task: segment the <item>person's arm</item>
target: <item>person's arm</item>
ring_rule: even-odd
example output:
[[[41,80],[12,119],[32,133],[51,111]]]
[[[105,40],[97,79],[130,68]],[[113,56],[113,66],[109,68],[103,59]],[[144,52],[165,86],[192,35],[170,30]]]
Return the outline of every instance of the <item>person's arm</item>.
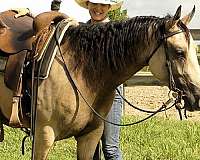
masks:
[[[21,17],[27,15],[33,17],[34,17],[31,13],[29,9],[30,8],[12,8],[11,10],[17,13],[16,14],[14,17],[16,18]]]

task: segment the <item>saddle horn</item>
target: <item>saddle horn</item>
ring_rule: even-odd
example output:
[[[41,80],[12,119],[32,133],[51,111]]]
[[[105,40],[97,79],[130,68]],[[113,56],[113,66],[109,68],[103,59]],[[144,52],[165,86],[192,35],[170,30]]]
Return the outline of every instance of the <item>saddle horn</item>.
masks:
[[[69,18],[66,14],[54,11],[50,11],[52,12],[45,12],[40,14],[34,18],[33,26],[35,33],[35,34],[39,32],[47,26],[51,24],[53,20],[54,23],[57,23],[63,19]]]

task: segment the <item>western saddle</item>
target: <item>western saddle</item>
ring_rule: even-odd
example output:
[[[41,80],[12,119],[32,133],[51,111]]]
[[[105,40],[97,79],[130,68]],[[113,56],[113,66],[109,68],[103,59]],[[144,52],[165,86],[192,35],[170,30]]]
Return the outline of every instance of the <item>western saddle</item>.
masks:
[[[23,127],[19,117],[20,117],[19,113],[21,109],[21,98],[23,97],[24,91],[24,87],[23,82],[27,80],[24,77],[24,66],[26,66],[27,56],[30,61],[30,57],[35,58],[35,52],[32,44],[39,44],[40,48],[37,50],[42,50],[48,38],[52,33],[52,29],[48,29],[52,22],[52,19],[56,23],[63,19],[69,18],[68,16],[62,13],[57,12],[53,11],[49,12],[45,12],[33,18],[29,16],[25,16],[17,18],[14,18],[15,12],[10,10],[9,11],[1,12],[0,15],[0,57],[6,57],[6,64],[4,72],[3,70],[4,77],[4,81],[7,87],[13,91],[13,102],[11,108],[12,113],[11,114],[10,119],[6,120],[4,118],[3,123],[13,127]],[[38,40],[38,36],[41,34],[43,38],[39,38],[41,41],[36,43],[35,41]],[[22,106],[24,109],[31,106]],[[0,132],[0,141],[2,140],[1,135],[1,129]],[[0,128],[2,128],[2,124],[0,124]],[[45,35],[43,34],[45,29]],[[0,114],[2,115],[0,110]],[[30,111],[30,109],[27,110]]]

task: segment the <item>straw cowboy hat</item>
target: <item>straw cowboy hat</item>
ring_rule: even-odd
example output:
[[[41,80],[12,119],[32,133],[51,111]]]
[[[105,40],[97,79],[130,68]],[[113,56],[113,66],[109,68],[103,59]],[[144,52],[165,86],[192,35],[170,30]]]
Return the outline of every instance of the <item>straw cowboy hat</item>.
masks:
[[[74,0],[82,7],[88,9],[87,2],[96,3],[107,4],[111,5],[110,10],[115,10],[121,7],[123,3],[123,1],[121,0]]]

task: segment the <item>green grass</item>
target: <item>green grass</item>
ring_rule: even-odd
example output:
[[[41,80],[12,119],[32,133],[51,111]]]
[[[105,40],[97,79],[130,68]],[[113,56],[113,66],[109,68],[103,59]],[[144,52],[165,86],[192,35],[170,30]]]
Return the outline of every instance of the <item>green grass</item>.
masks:
[[[127,128],[122,128],[121,137],[121,147],[123,151],[124,159],[129,160],[188,160],[200,160],[200,127],[199,123],[185,121],[167,120],[163,120],[158,118],[154,118],[141,124]],[[133,118],[127,117],[126,116],[125,121],[128,122],[132,121]]]
[[[121,127],[121,147],[123,154],[124,160],[200,160],[200,122],[181,121],[175,120],[164,120],[160,118],[153,118],[145,122],[134,126],[128,127]],[[30,140],[27,139],[25,156],[21,156],[21,141],[24,135],[21,131],[17,129],[12,129],[5,126],[5,138],[4,142],[0,144],[0,160],[29,160],[30,156],[31,148]],[[76,150],[76,144],[73,138],[57,142],[56,142],[49,155],[49,160],[75,160],[76,158],[75,154]],[[138,120],[134,117],[127,116],[123,118],[123,123],[127,123]]]

